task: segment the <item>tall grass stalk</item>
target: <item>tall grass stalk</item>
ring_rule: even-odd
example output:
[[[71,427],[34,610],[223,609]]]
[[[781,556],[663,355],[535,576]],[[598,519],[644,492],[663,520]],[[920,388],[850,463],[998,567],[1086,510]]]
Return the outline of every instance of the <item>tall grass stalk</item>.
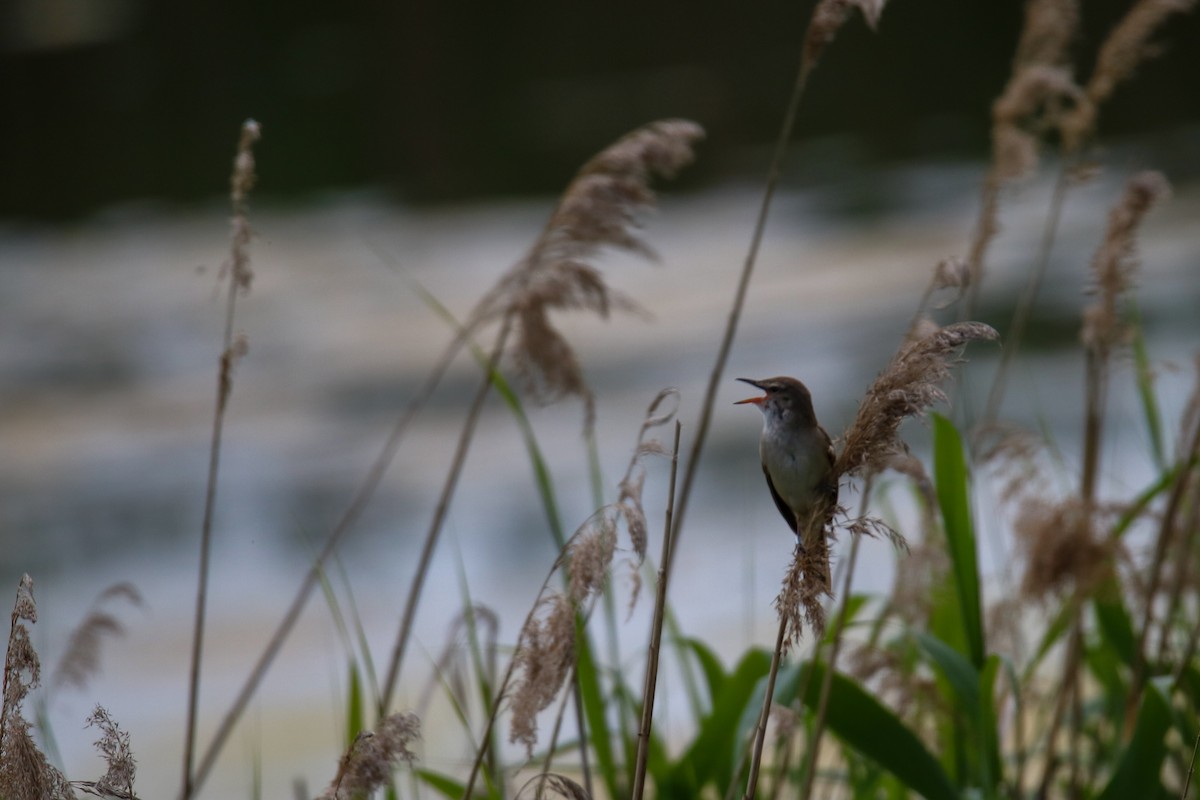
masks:
[[[632,796],[633,800],[642,800],[647,769],[660,655],[660,648],[666,608],[666,603],[673,534],[673,517],[681,428],[681,424],[676,420],[674,431],[668,492],[655,602],[642,700],[642,712],[637,739],[638,743]]]
[[[680,492],[673,537],[677,543],[682,532],[686,511],[705,445],[718,390],[724,378],[725,369],[738,327],[765,230],[771,205],[781,177],[784,158],[799,114],[799,108],[811,75],[824,51],[847,19],[853,7],[859,7],[868,23],[873,29],[886,0],[875,3],[868,0],[820,0],[813,12],[802,45],[802,55],[772,155],[748,250],[737,283],[733,300],[703,400],[694,438]]]
[[[233,213],[231,255],[223,270],[227,275],[229,283],[211,438],[200,543],[197,588],[189,675],[182,785],[182,800],[190,800],[193,794],[193,770],[196,744],[201,668],[206,617],[213,521],[216,501],[220,454],[225,416],[232,387],[232,377],[235,364],[245,352],[245,340],[235,340],[234,329],[236,301],[239,295],[249,289],[253,279],[248,249],[252,234],[247,216],[249,192],[256,181],[253,146],[261,136],[260,126],[252,119],[243,124],[231,181],[231,204]]]
[[[493,382],[492,376],[507,345],[512,321],[506,318],[501,325],[479,385],[474,396],[458,440],[452,461],[427,532],[403,612],[399,629],[381,689],[378,711],[380,718],[386,716],[396,685],[415,619],[416,612],[435,548],[471,443],[476,425]]]
[[[765,687],[762,704],[755,732],[754,744],[751,754],[747,779],[743,800],[753,800],[756,795],[768,722],[780,665],[785,652],[788,633],[788,617],[781,615],[779,628]]]
[[[804,782],[799,797],[803,800],[811,797],[818,765],[832,683],[842,645],[849,614],[849,601],[862,535],[852,535],[842,583],[840,611],[835,620],[829,652],[825,660],[825,670],[817,707],[813,718],[811,730],[806,740],[806,755],[802,773]],[[862,489],[860,518],[865,512],[873,481],[869,475]]]

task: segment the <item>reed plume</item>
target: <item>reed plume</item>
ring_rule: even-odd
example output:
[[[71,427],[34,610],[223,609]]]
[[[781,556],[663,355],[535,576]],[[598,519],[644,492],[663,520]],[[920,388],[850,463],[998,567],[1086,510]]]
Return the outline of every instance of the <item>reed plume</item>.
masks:
[[[361,731],[340,761],[338,771],[330,785],[317,800],[353,800],[370,796],[372,792],[388,784],[395,768],[401,762],[412,763],[416,757],[410,747],[420,736],[420,722],[416,715],[409,713],[394,713],[381,720],[374,731]]]
[[[569,539],[554,568],[566,570],[569,580],[566,594],[556,592],[540,595],[519,636],[512,669],[516,677],[510,699],[512,715],[510,741],[522,743],[530,753],[537,742],[537,715],[552,703],[575,664],[576,615],[585,615],[603,591],[617,548],[619,527],[623,522],[629,538],[632,557],[631,574],[636,575],[646,551],[646,522],[641,500],[645,456],[667,454],[661,444],[647,436],[650,432],[674,419],[678,393],[674,390],[663,390],[655,397],[645,415],[626,471],[619,485],[619,499],[595,512]],[[629,603],[636,601],[636,587]]]
[[[627,296],[610,288],[593,262],[605,247],[623,250],[653,260],[658,256],[635,232],[642,216],[654,207],[655,195],[650,185],[652,178],[671,178],[694,159],[693,145],[704,136],[703,128],[691,121],[675,119],[653,122],[626,135],[588,161],[570,183],[533,246],[480,301],[467,323],[468,333],[493,320],[509,319],[515,331],[510,353],[531,394],[541,402],[550,402],[565,396],[576,396],[584,401],[590,426],[592,398],[574,349],[549,318],[554,310],[584,310],[606,319],[612,310],[635,311],[640,307]]]
[[[855,418],[840,439],[841,447],[834,465],[835,479],[866,477],[897,464],[911,471],[907,446],[899,436],[900,425],[907,418],[920,415],[933,405],[947,398],[939,386],[948,376],[961,348],[969,342],[996,340],[999,334],[989,326],[978,322],[959,322],[935,330],[903,345],[865,394]],[[827,529],[822,536],[806,537],[805,546],[798,546],[774,604],[787,630],[783,640],[785,651],[798,644],[805,622],[817,636],[823,635],[825,627],[824,597],[831,594],[828,577],[829,545],[833,530]],[[854,535],[886,536],[898,547],[907,547],[903,537],[878,518],[863,516],[851,520],[847,528]],[[822,524],[821,516],[811,524]]]
[[[1095,131],[1100,107],[1112,94],[1118,85],[1131,77],[1141,62],[1158,52],[1149,40],[1171,15],[1190,12],[1196,4],[1195,0],[1138,0],[1110,33],[1100,48],[1092,73],[1080,96],[1077,105],[1060,120],[1065,150],[1077,151]]]
[[[40,684],[41,670],[39,657],[31,642],[26,623],[33,624],[37,622],[37,609],[33,594],[33,579],[24,573],[20,580],[12,614],[3,675],[3,700],[0,709],[0,796],[8,800],[73,800],[74,795],[63,774],[49,763],[31,735],[32,724],[23,717],[22,705],[29,692]]]

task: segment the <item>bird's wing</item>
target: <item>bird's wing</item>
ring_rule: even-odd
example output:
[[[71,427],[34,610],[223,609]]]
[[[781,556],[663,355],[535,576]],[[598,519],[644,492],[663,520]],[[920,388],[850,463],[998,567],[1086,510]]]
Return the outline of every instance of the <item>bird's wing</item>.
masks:
[[[839,493],[839,485],[834,469],[836,461],[836,453],[831,438],[823,428],[817,427],[826,442],[826,456],[829,466],[825,481],[819,488],[826,498],[828,503],[826,525],[832,520],[836,509]]]
[[[771,495],[779,511],[793,533],[797,533],[797,522],[795,514],[786,502],[782,498],[774,485],[770,474],[765,463],[763,465],[763,472]]]

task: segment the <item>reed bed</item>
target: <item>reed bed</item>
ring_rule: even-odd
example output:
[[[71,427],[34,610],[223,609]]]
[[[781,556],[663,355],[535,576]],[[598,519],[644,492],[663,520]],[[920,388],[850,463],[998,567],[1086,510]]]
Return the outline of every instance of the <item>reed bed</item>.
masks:
[[[823,55],[857,14],[887,36],[882,0],[821,0],[814,10],[744,261],[695,423],[677,417],[678,393],[666,389],[652,400],[633,438],[628,468],[571,536],[566,535],[535,428],[523,411],[526,403],[580,402],[589,463],[596,465],[595,394],[575,347],[556,321],[562,313],[609,314],[640,310],[639,302],[610,287],[596,257],[611,249],[655,258],[639,226],[656,204],[655,185],[672,178],[702,152],[703,128],[685,119],[654,121],[619,139],[581,167],[527,251],[453,328],[438,364],[396,421],[216,731],[201,743],[197,722],[220,445],[237,362],[249,345],[233,333],[236,302],[252,285],[249,203],[259,126],[245,124],[230,185],[234,220],[200,554],[180,799],[196,798],[315,589],[329,586],[328,568],[452,361],[470,356],[479,376],[413,575],[379,683],[369,649],[352,647],[343,754],[330,753],[329,785],[297,796],[336,800],[374,796],[502,798],[556,794],[569,798],[732,797],[1120,798],[1189,796],[1200,729],[1200,607],[1195,600],[1200,560],[1200,380],[1177,421],[1163,420],[1135,303],[1142,223],[1169,195],[1169,177],[1152,170],[1132,173],[1106,220],[1096,220],[1088,303],[1076,321],[1083,372],[1080,464],[1056,464],[1056,482],[1040,479],[1051,443],[1004,420],[1005,391],[1036,304],[1064,207],[1095,159],[1103,105],[1193,2],[1137,0],[1079,79],[1069,51],[1083,8],[1073,0],[1029,0],[1009,82],[992,107],[993,160],[981,175],[978,217],[963,251],[932,267],[929,287],[874,381],[865,380],[858,413],[836,440],[835,478],[860,489],[861,507],[814,514],[781,577],[776,646],[751,648],[730,666],[674,622],[668,587],[688,578],[672,572],[696,478],[705,466],[707,437],[792,134]],[[512,412],[538,479],[537,496],[559,548],[514,642],[497,643],[494,614],[468,600],[456,625],[464,661],[452,669],[453,648],[438,662],[437,679],[457,712],[471,757],[458,772],[431,769],[418,758],[421,718],[395,703],[425,583],[486,402],[496,396]],[[38,620],[32,577],[17,586],[5,663],[0,724],[0,800],[57,800],[81,795],[136,798],[136,744],[102,706],[90,718],[107,771],[96,780],[70,780],[47,756],[25,714],[42,672],[28,629]],[[1041,240],[1012,320],[974,320],[988,287],[988,262],[1012,186],[1039,171],[1046,146],[1058,148],[1057,177]],[[1137,388],[1158,474],[1127,497],[1103,493],[1099,476],[1130,453],[1105,451],[1108,396],[1120,380]],[[98,644],[121,627],[108,602],[141,602],[135,588],[119,584],[97,604],[76,633],[55,678],[82,687],[94,676]],[[1004,510],[996,523],[1017,555],[1019,581],[986,590],[979,566],[978,509],[995,503]],[[644,658],[600,653],[597,627],[616,628],[646,579],[655,605]],[[897,559],[896,585],[882,597],[853,592],[861,547],[892,547]],[[667,674],[694,680],[687,724],[655,725],[656,692]],[[662,526],[647,518],[642,497],[647,470],[662,470],[671,484]],[[916,498],[917,520],[893,516],[883,484]],[[932,431],[932,452],[923,458],[905,440],[915,418]],[[982,415],[963,402],[962,383],[991,381]],[[990,374],[966,358],[1001,352]],[[354,612],[335,610],[347,632],[362,625]],[[653,437],[673,427],[670,447]]]

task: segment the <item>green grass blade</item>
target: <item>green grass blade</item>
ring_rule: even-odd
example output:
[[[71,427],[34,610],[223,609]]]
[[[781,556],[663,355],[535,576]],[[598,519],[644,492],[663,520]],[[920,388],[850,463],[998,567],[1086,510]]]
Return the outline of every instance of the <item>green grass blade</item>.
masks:
[[[721,663],[714,651],[699,639],[689,637],[682,640],[681,643],[685,649],[691,653],[699,664],[705,679],[709,693],[710,705],[720,694],[727,676]]]
[[[1136,660],[1136,635],[1133,628],[1133,624],[1115,579],[1111,578],[1097,592],[1093,605],[1100,635],[1107,646],[1126,666],[1133,668]]]
[[[565,543],[565,534],[559,513],[551,476],[523,406],[515,391],[498,370],[494,370],[491,377],[493,388],[510,410],[520,429],[534,472],[535,481],[551,533],[559,550]],[[458,333],[462,332],[462,326],[450,311],[428,290],[412,277],[405,275],[406,280],[416,295],[437,315]],[[487,368],[488,356],[473,342],[468,342],[468,348],[482,368]]]
[[[694,742],[676,762],[663,786],[661,796],[698,797],[704,785],[713,782],[722,792],[732,779],[734,765],[740,758],[747,734],[746,717],[754,717],[760,707],[763,690],[760,683],[770,668],[770,656],[760,648],[748,652],[721,684],[721,691],[713,696],[711,712],[701,720]]]
[[[576,641],[577,653],[576,668],[584,710],[584,717],[588,728],[587,739],[596,758],[596,770],[602,777],[609,797],[622,797],[626,794],[618,784],[618,770],[612,745],[612,736],[607,716],[607,701],[600,683],[600,675],[593,654],[592,644],[586,635],[582,623],[577,621]]]
[[[466,787],[465,784],[450,777],[427,769],[417,769],[413,771],[420,780],[450,800],[461,800]]]
[[[1172,720],[1169,700],[1154,680],[1147,684],[1138,713],[1133,734],[1125,751],[1120,758],[1111,780],[1096,800],[1124,800],[1128,798],[1146,798],[1157,797],[1163,793],[1160,778],[1162,763],[1166,755],[1165,736]]]
[[[1153,371],[1147,349],[1140,313],[1135,301],[1129,297],[1132,335],[1132,345],[1139,397],[1155,463],[1160,471],[1165,468],[1167,461],[1162,421],[1155,389]]]
[[[952,422],[940,414],[933,414],[935,469],[935,482],[952,564],[954,583],[966,645],[965,653],[977,669],[984,667],[985,651],[976,550],[967,483],[967,471],[961,439]]]
[[[360,676],[356,661],[352,657],[348,664],[348,671],[349,681],[347,689],[346,707],[345,711],[346,717],[346,743],[347,747],[354,742],[359,732],[366,730],[364,719],[364,701]]]
[[[850,678],[835,672],[832,679],[826,714],[827,728],[856,751],[874,761],[927,800],[960,800],[958,793],[938,761],[915,734],[892,712]],[[826,666],[810,662],[805,666],[813,671],[812,680],[798,682],[807,686],[804,702],[811,709],[818,707]],[[780,702],[787,702],[781,695]]]

